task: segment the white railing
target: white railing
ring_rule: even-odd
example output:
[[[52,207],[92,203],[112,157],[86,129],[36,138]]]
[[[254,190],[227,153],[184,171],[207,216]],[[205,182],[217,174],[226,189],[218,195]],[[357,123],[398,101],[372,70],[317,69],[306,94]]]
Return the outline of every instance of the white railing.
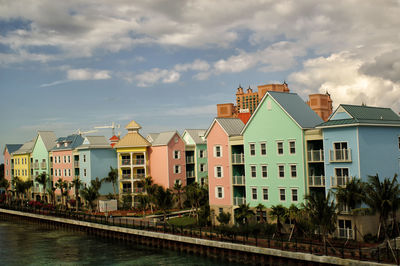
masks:
[[[337,232],[336,233],[338,238],[352,239],[354,238],[354,234],[353,229],[349,228],[337,228]]]
[[[323,162],[324,160],[324,152],[321,148],[321,150],[310,150],[307,152],[308,156],[308,161],[311,162]]]
[[[338,209],[340,213],[347,214],[351,212],[351,208],[349,206],[345,205],[339,204]]]
[[[234,197],[233,200],[234,205],[238,206],[246,203],[246,199],[243,197]]]
[[[330,159],[329,157],[330,162],[350,162],[352,161],[351,154],[351,149],[336,149],[334,150],[330,150]]]
[[[241,176],[233,176],[232,182],[233,180],[233,185],[245,185],[245,176],[243,175]]]
[[[186,171],[186,178],[194,178],[195,176],[195,175],[194,171]]]
[[[126,179],[124,180],[128,179],[131,179],[131,174],[130,173],[128,174],[122,174],[122,179]]]
[[[332,177],[331,178],[331,187],[333,187],[346,186],[347,184],[351,179],[351,177],[349,176],[334,176]]]
[[[134,164],[132,165],[144,165],[145,164],[145,160],[143,159],[134,159],[132,163]]]
[[[79,168],[79,161],[74,161],[74,166],[75,168]]]
[[[46,163],[47,162],[42,162],[40,163],[41,169],[46,169],[47,168]]]
[[[130,164],[130,159],[122,159],[121,161],[121,165],[130,165],[131,163]]]
[[[244,164],[244,154],[232,154],[232,164]]]
[[[189,156],[187,157],[186,158],[186,163],[189,164],[193,164],[194,162],[194,156]]]
[[[39,169],[39,164],[40,163],[36,162],[34,163],[33,164],[33,168],[35,169]]]
[[[309,176],[309,186],[312,187],[325,187],[325,177],[323,176]]]
[[[144,179],[145,178],[145,174],[135,174],[133,177],[133,179]]]

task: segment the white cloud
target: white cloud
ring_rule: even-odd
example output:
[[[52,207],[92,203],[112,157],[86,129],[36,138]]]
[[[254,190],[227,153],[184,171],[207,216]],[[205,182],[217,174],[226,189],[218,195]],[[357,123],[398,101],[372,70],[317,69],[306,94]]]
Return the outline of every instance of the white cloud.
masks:
[[[169,83],[177,82],[180,78],[180,73],[173,70],[170,70],[155,68],[151,70],[137,75],[136,74],[135,78],[138,82],[137,86],[143,87],[147,87],[152,85],[158,82]]]
[[[191,63],[185,64],[179,64],[175,65],[174,69],[180,72],[191,70],[196,71],[207,71],[210,67],[210,65],[205,61],[203,60],[197,59]]]
[[[81,69],[71,69],[67,71],[67,78],[70,80],[100,80],[109,79],[111,78],[110,73],[109,71],[105,70],[82,69]]]

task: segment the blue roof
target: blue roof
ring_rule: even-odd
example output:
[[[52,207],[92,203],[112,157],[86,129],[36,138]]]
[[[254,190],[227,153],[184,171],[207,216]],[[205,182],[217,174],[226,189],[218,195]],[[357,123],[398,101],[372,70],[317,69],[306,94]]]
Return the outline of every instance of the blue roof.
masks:
[[[6,144],[6,146],[5,144],[6,148],[10,154],[16,151],[20,148],[21,148],[23,144]]]
[[[300,127],[305,128],[313,128],[318,125],[324,122],[296,93],[277,92],[273,91],[270,91],[266,94],[271,96],[280,105],[281,105],[284,110],[290,115],[292,119],[296,121]]]
[[[74,149],[83,144],[84,139],[81,135],[75,134],[65,137],[61,137],[56,140],[56,143],[61,145],[58,148],[57,145],[53,147],[52,151],[59,150],[69,150]],[[67,146],[65,146],[65,143],[67,143]]]

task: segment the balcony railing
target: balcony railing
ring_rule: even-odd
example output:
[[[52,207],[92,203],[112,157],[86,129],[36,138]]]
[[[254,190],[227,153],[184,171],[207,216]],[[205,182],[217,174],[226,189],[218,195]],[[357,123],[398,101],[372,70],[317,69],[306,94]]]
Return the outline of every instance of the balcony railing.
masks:
[[[79,161],[74,161],[74,168],[79,168]]]
[[[128,174],[122,174],[122,179],[124,180],[131,179],[131,174],[130,173]]]
[[[243,197],[234,197],[233,200],[234,205],[238,206],[246,203],[246,199]]]
[[[186,163],[189,164],[193,164],[194,162],[194,156],[189,156],[187,157],[186,158]]]
[[[122,191],[124,193],[132,193],[132,189],[130,188],[123,188]]]
[[[121,165],[124,165],[122,166],[126,165],[130,165],[131,164],[130,159],[122,159],[121,161]]]
[[[324,152],[321,148],[321,150],[309,150],[307,153],[308,157],[308,161],[311,162],[323,162],[324,160]]]
[[[244,154],[232,154],[232,164],[244,164]]]
[[[232,181],[233,185],[245,185],[245,176],[243,175],[241,176],[233,176],[233,180]]]
[[[53,167],[53,162],[51,162],[49,163],[50,167]]]
[[[41,169],[46,169],[47,167],[46,162],[41,162],[40,165]]]
[[[325,187],[325,177],[323,176],[309,176],[309,186],[312,187]]]
[[[331,187],[333,187],[346,186],[347,184],[351,179],[351,177],[347,176],[334,176],[332,177],[331,178]]]
[[[144,179],[145,178],[145,174],[136,174],[132,176],[134,177],[132,178],[137,179]]]
[[[351,149],[336,149],[334,150],[330,150],[330,162],[350,162],[352,161],[351,154]]]
[[[349,228],[337,228],[336,235],[337,237],[342,238],[349,239],[353,239],[354,235],[353,229]]]
[[[339,212],[343,214],[349,214],[351,212],[351,208],[349,206],[340,204],[339,203],[338,208]]]
[[[133,189],[133,192],[136,193],[144,193],[145,189],[144,191],[144,188],[140,187],[142,188],[137,187]]]
[[[195,176],[195,175],[194,171],[186,171],[186,178],[194,178]]]
[[[145,164],[145,160],[143,159],[133,159],[133,165],[144,165]]]
[[[34,164],[33,162],[33,167],[35,170],[39,169],[39,164],[40,163],[36,162]]]

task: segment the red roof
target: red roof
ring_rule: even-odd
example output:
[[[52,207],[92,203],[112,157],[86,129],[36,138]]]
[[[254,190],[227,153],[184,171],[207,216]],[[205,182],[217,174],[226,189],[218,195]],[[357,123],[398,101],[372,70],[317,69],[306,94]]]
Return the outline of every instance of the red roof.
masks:
[[[245,124],[247,124],[248,120],[249,120],[251,116],[252,115],[248,112],[244,113],[240,113],[238,114],[238,118]]]
[[[116,136],[114,135],[108,140],[112,141],[114,140],[118,141],[120,139]]]

